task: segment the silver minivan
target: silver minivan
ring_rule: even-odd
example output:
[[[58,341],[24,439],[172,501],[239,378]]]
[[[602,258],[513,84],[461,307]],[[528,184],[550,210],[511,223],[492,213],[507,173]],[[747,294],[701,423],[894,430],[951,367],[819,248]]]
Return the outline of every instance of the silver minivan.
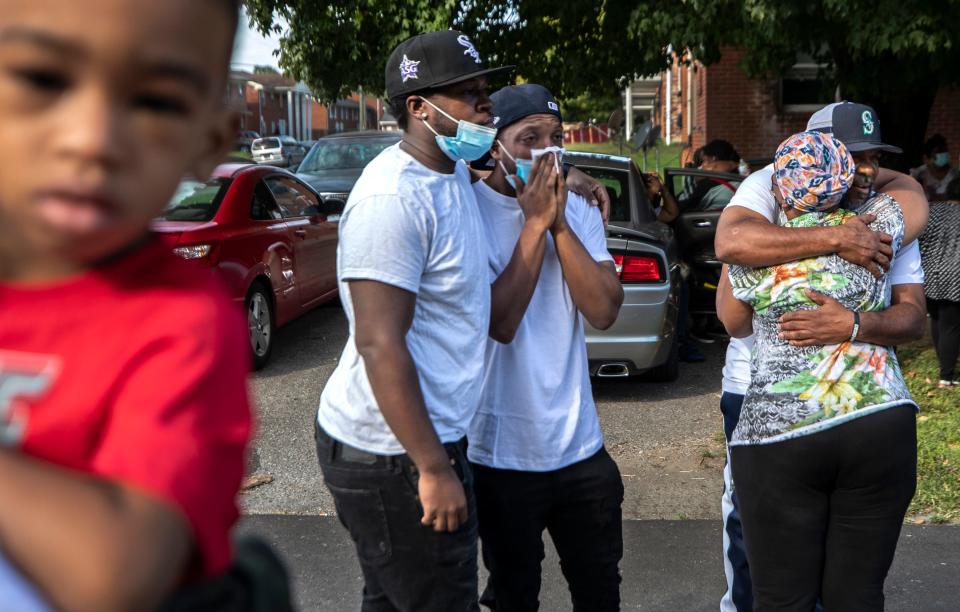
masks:
[[[251,151],[253,162],[260,164],[268,164],[290,168],[299,164],[303,159],[306,153],[306,148],[290,136],[275,136],[256,139],[251,143]]]

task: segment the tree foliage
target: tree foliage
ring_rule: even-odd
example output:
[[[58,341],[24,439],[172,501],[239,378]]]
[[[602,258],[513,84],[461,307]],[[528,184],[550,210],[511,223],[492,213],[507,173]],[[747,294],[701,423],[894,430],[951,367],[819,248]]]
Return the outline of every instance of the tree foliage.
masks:
[[[925,125],[937,86],[960,84],[960,0],[808,0],[802,3],[779,0],[575,0],[559,3],[554,0],[338,0],[320,3],[313,0],[246,0],[252,21],[260,30],[282,33],[279,63],[285,72],[308,83],[322,98],[333,99],[359,87],[373,93],[383,93],[383,66],[394,45],[421,31],[454,27],[470,34],[488,63],[512,63],[525,80],[544,83],[560,98],[571,99],[584,95],[608,97],[631,77],[658,73],[668,64],[668,49],[687,50],[705,65],[717,60],[725,46],[745,48],[743,68],[754,77],[777,77],[796,62],[798,52],[816,57],[824,66],[824,76],[838,85],[844,97],[871,102],[882,112],[901,114],[914,108],[913,133]],[[280,32],[275,18],[281,15],[290,26],[286,32]]]

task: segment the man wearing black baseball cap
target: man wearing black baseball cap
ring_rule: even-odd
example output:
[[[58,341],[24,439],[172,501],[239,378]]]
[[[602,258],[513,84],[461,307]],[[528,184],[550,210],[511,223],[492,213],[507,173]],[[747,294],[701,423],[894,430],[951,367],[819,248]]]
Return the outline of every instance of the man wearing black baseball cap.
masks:
[[[893,253],[890,236],[869,229],[875,215],[861,215],[838,227],[790,228],[776,225],[778,210],[771,188],[772,165],[751,174],[742,183],[721,216],[714,241],[718,258],[726,263],[762,267],[834,253],[851,262],[866,267],[878,275],[888,269],[891,288],[890,307],[885,311],[853,314],[834,299],[811,291],[807,295],[817,307],[788,313],[780,319],[780,332],[795,346],[838,344],[850,338],[859,315],[858,339],[875,344],[893,346],[917,339],[924,334],[925,308],[919,250],[915,239],[926,225],[928,206],[920,184],[908,176],[879,166],[880,152],[901,153],[899,148],[882,142],[880,121],[872,107],[850,102],[838,102],[825,106],[810,117],[806,129],[831,133],[850,150],[857,164],[853,187],[848,190],[844,206],[855,210],[877,191],[893,196],[903,211],[906,226],[900,252]],[[750,571],[745,557],[734,482],[728,465],[724,472],[725,485],[722,501],[724,529],[724,558],[729,587],[720,605],[723,611],[752,609]],[[751,337],[743,339],[732,338],[727,350],[721,401],[725,432],[729,435],[737,425],[744,392],[750,381],[750,351]],[[721,284],[729,282],[725,267],[721,275]],[[725,294],[720,286],[718,300]]]
[[[354,540],[364,576],[363,611],[477,611],[477,516],[464,436],[479,404],[486,340],[490,324],[490,288],[482,224],[466,162],[486,154],[494,138],[486,78],[507,73],[511,68],[487,68],[467,35],[451,30],[421,34],[398,45],[385,65],[386,86],[393,111],[405,133],[401,143],[385,150],[367,166],[350,195],[339,224],[338,281],[350,334],[340,360],[323,391],[317,416],[316,445],[325,482],[335,501],[338,515]]]
[[[605,449],[591,390],[582,319],[603,330],[615,321],[624,296],[606,240],[600,212],[566,188],[560,171],[563,137],[560,107],[549,91],[540,85],[526,84],[503,88],[491,96],[497,137],[490,153],[495,166],[489,177],[473,184],[486,233],[490,275],[494,279],[491,308],[491,339],[487,341],[487,368],[478,412],[470,428],[468,453],[474,469],[484,562],[491,574],[482,602],[499,610],[537,610],[545,528],[556,545],[576,610],[619,610],[619,565],[622,554],[621,511],[623,488],[618,468]],[[529,190],[542,190],[544,182],[558,194],[555,201],[527,198]]]

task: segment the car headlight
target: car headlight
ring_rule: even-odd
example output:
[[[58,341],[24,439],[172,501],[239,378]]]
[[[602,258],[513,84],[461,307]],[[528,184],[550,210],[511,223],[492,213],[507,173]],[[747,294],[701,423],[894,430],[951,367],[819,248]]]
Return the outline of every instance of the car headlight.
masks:
[[[177,247],[173,248],[173,253],[187,260],[203,258],[209,254],[211,250],[211,245],[207,244],[203,244],[199,245]]]

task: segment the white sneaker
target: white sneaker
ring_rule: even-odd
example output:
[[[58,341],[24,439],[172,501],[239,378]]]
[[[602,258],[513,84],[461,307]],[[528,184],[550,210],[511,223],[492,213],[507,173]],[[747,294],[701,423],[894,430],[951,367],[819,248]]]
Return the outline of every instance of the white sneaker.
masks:
[[[960,386],[960,381],[952,380],[946,380],[940,379],[938,385],[938,389],[944,389],[953,387]]]

